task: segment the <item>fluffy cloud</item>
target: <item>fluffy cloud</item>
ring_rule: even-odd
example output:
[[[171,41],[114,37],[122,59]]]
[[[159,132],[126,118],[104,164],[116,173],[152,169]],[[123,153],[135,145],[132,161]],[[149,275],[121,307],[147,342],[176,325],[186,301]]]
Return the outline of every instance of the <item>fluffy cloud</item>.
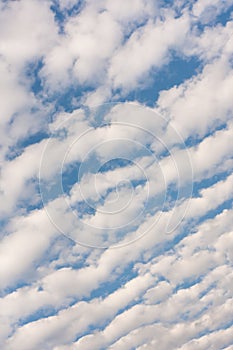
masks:
[[[160,67],[168,61],[169,54],[169,50],[175,49],[181,45],[184,41],[189,29],[189,20],[186,16],[176,19],[168,15],[165,21],[150,22],[143,27],[138,29],[134,32],[126,43],[113,57],[109,72],[110,76],[113,80],[113,86],[116,88],[121,87],[126,88],[134,86],[140,81],[140,79],[144,74],[149,72],[152,67]]]
[[[168,6],[166,1],[134,0],[130,4],[122,0],[51,1],[0,1],[0,71],[1,75],[0,138],[1,164],[0,193],[1,209],[0,276],[1,293],[0,306],[1,332],[0,336],[1,348],[5,350],[26,349],[139,349],[232,349],[232,277],[233,242],[232,205],[233,170],[232,85],[232,1],[174,1]],[[151,80],[159,94],[157,101],[151,101],[152,93],[146,88]],[[131,100],[139,88],[145,103]],[[87,108],[92,105],[112,100],[119,103]],[[190,65],[192,72],[186,80],[186,70]],[[97,226],[105,227],[100,233]],[[164,82],[158,77],[161,72]],[[76,176],[81,168],[81,177]]]

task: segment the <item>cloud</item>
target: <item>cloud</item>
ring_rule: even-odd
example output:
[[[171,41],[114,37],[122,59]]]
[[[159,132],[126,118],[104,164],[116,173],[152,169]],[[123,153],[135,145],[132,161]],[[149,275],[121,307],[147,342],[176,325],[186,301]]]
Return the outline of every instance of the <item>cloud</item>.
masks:
[[[166,113],[171,120],[173,125],[182,135],[185,138],[194,133],[201,137],[217,126],[225,123],[231,117],[232,105],[232,101],[230,94],[232,83],[232,68],[230,64],[224,60],[221,60],[205,66],[204,71],[200,74],[178,86],[176,86],[169,90],[161,92],[160,96],[158,100],[158,105],[161,113]]]
[[[0,199],[1,203],[0,280],[1,289],[0,306],[1,330],[0,341],[2,350],[73,349],[187,349],[232,348],[232,261],[233,257],[232,190],[233,181],[232,136],[232,1],[206,0],[187,3],[178,0],[169,5],[162,1],[134,0],[130,4],[122,0],[81,1],[22,1],[0,2],[0,69],[1,117],[0,146],[1,158]],[[158,92],[158,99],[153,102],[154,91]],[[133,96],[139,96],[141,103]],[[95,105],[104,102],[100,108]]]
[[[232,4],[232,0],[227,0],[226,2],[222,3],[221,1],[217,0],[212,1],[208,0],[203,0],[205,1],[198,0],[193,6],[192,11],[194,16],[195,16],[202,22],[206,24],[211,22],[212,21],[219,15],[224,12],[227,12],[228,9],[231,8]]]
[[[49,221],[44,211],[36,211],[27,217],[22,217],[16,218],[12,228],[14,231],[5,236],[0,245],[1,278],[0,280],[1,288],[14,284],[24,275],[26,277],[28,272],[49,246],[51,237],[55,234],[56,231]]]
[[[150,21],[143,27],[136,30],[131,36],[125,44],[113,57],[109,72],[115,88],[122,87],[127,89],[138,84],[143,75],[144,74],[149,72],[152,67],[160,67],[168,61],[169,54],[169,50],[173,49],[174,50],[182,44],[189,29],[189,19],[185,16],[175,19],[168,14],[164,21],[160,21],[158,20],[154,22]]]

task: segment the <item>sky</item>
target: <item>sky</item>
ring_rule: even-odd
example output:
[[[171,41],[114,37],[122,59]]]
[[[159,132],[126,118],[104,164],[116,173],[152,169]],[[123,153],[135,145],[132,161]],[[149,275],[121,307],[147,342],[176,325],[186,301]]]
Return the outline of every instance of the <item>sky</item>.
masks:
[[[233,0],[0,0],[0,284],[0,349],[5,350],[202,350],[233,350],[233,59]]]

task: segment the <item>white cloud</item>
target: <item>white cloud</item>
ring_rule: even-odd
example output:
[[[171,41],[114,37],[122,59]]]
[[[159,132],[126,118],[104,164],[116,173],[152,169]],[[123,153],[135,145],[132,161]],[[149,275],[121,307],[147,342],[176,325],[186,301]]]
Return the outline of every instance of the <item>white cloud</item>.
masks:
[[[205,350],[209,349],[214,343],[214,345],[216,349],[222,348],[226,349],[230,349],[231,345],[233,341],[233,337],[232,335],[233,331],[233,327],[230,327],[230,328],[217,331],[201,337],[197,339],[191,341],[179,348],[181,350],[190,350],[194,349],[198,346],[199,350]],[[229,344],[230,348],[226,348]]]
[[[74,16],[65,23],[65,32],[57,46],[52,47],[52,50],[47,54],[42,72],[46,84],[49,84],[50,88],[56,89],[71,83],[68,79],[72,76],[72,80],[80,84],[95,85],[105,78],[106,61],[112,54],[117,45],[120,44],[122,37],[122,31],[120,26],[114,19],[108,11],[100,12],[94,9],[90,6],[86,6],[80,15]],[[100,48],[100,41],[101,43],[101,51]]]
[[[50,10],[48,1],[36,1],[25,0],[23,1],[10,1],[1,9],[0,20],[1,43],[0,50],[2,56],[12,65],[14,70],[21,67],[31,60],[36,59],[46,53],[49,47],[54,44],[56,37],[56,31],[57,31],[53,15]]]
[[[35,349],[42,345],[47,344],[51,347],[56,345],[58,341],[64,343],[74,338],[79,328],[82,331],[87,329],[88,325],[102,323],[106,320],[115,315],[119,308],[123,308],[141,294],[154,280],[148,275],[144,276],[140,276],[132,280],[123,287],[112,294],[101,300],[96,299],[91,303],[80,302],[68,309],[60,312],[58,315],[50,317],[46,320],[39,320],[28,326],[26,325],[20,328],[16,334],[7,342],[6,349],[14,348],[16,344],[22,344],[25,350],[28,349]],[[65,339],[63,334],[61,335],[60,330],[67,328]],[[54,335],[54,339],[51,338],[51,331]]]
[[[0,281],[2,292],[0,300],[1,346],[2,350],[29,349],[136,349],[185,350],[194,349],[225,348],[230,350],[232,342],[232,261],[233,257],[232,190],[233,185],[232,132],[232,19],[229,14],[226,25],[218,15],[231,10],[232,1],[200,0],[187,4],[182,0],[175,1],[171,8],[163,8],[161,2],[146,0],[134,0],[130,3],[111,0],[76,2],[72,0],[46,1],[16,1],[0,2],[1,135],[1,206]],[[31,137],[34,132],[50,130],[53,137],[45,153],[41,179],[52,188],[64,160],[64,168],[76,162],[83,162],[89,151],[95,146],[98,162],[105,162],[116,156],[127,156],[135,164],[98,174],[96,178],[97,191],[107,200],[116,198],[111,191],[121,179],[142,180],[145,176],[150,184],[149,199],[165,191],[162,172],[171,193],[164,211],[159,206],[139,217],[139,213],[146,200],[146,186],[141,185],[134,187],[133,199],[127,210],[114,217],[105,217],[100,212],[84,215],[86,222],[107,227],[128,223],[129,219],[136,216],[138,224],[123,233],[120,243],[125,244],[145,233],[141,239],[120,248],[96,249],[84,248],[57,233],[61,227],[68,237],[103,244],[102,236],[94,237],[95,230],[84,226],[67,208],[68,193],[64,196],[59,186],[45,202],[45,209],[39,209],[38,182],[39,163],[46,141]],[[116,100],[142,86],[146,86],[152,74],[156,92],[160,87],[155,75],[175,56],[178,64],[193,57],[199,62],[198,70],[187,80],[161,92],[155,109],[140,106],[138,102],[115,105],[103,120],[112,126],[96,128],[77,143],[78,138],[102,117],[101,113],[95,119],[95,107],[87,116],[79,106],[101,103],[112,98]],[[130,186],[118,188],[119,202],[96,202],[97,210],[120,209],[130,198]],[[87,173],[81,181],[87,200],[96,194],[96,188],[90,184],[95,176]],[[73,205],[81,198],[76,185],[71,190]],[[184,189],[192,183],[193,169],[195,190],[193,198]],[[63,16],[63,23],[59,22],[52,9],[57,5]],[[172,233],[166,235],[168,222],[174,229]],[[137,149],[138,144],[149,152],[141,154]],[[108,236],[107,243],[114,243],[115,237]],[[122,138],[130,140],[131,145],[121,142]],[[166,119],[158,116],[157,112],[164,114]],[[178,198],[174,208],[175,196],[177,190]],[[168,74],[173,74],[167,65]],[[159,160],[152,157],[153,151]]]
[[[174,18],[168,14],[164,22],[158,20],[154,22],[150,21],[143,27],[136,30],[131,36],[122,48],[119,49],[113,57],[112,60],[109,72],[110,77],[113,81],[113,86],[116,88],[122,87],[127,89],[137,85],[144,74],[147,74],[152,67],[160,67],[169,60],[169,49],[175,49],[182,45],[189,30],[189,19],[185,15],[177,19]]]
[[[231,93],[233,81],[232,76],[232,69],[231,64],[224,60],[219,60],[206,66],[201,74],[200,74],[178,86],[176,86],[169,90],[161,92],[158,101],[158,105],[161,110],[161,113],[165,113],[171,121],[175,129],[178,130],[185,139],[191,135],[196,135],[203,137],[209,130],[213,130],[216,126],[225,123],[231,116],[233,108]]]
[[[1,191],[0,196],[1,200],[4,204],[0,211],[0,215],[7,215],[11,214],[12,210],[16,208],[16,205],[19,199],[28,199],[30,202],[30,197],[34,194],[34,190],[32,187],[32,191],[27,192],[29,180],[33,181],[36,177],[39,170],[39,166],[38,161],[41,157],[44,146],[43,140],[41,143],[33,145],[27,147],[21,155],[17,157],[10,161],[5,161],[2,168],[0,181]]]
[[[58,0],[60,9],[63,11],[68,9],[68,10],[73,8],[75,6],[79,4],[80,4],[81,1],[73,0]]]
[[[193,15],[197,17],[198,20],[203,22],[204,23],[208,23],[212,21],[219,15],[223,12],[225,12],[229,9],[230,9],[233,4],[232,0],[221,1],[219,0],[199,0],[194,3],[192,11]]]
[[[51,224],[45,212],[43,211],[36,211],[27,217],[20,217],[15,219],[14,225],[12,228],[13,232],[4,237],[0,245],[0,283],[2,288],[15,284],[18,280],[25,279],[33,266],[33,264],[37,262],[49,246],[51,238],[56,232],[55,228]]]

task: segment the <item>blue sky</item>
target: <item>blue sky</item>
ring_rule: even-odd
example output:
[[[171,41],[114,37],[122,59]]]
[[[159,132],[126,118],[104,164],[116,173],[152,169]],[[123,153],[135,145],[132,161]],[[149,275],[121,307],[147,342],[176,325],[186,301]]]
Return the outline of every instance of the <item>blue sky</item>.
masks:
[[[0,1],[0,116],[0,228],[0,348],[4,350],[94,350],[144,350],[208,350],[233,349],[233,152],[233,40],[233,0],[205,0],[136,0],[128,1],[100,0],[32,0]]]

